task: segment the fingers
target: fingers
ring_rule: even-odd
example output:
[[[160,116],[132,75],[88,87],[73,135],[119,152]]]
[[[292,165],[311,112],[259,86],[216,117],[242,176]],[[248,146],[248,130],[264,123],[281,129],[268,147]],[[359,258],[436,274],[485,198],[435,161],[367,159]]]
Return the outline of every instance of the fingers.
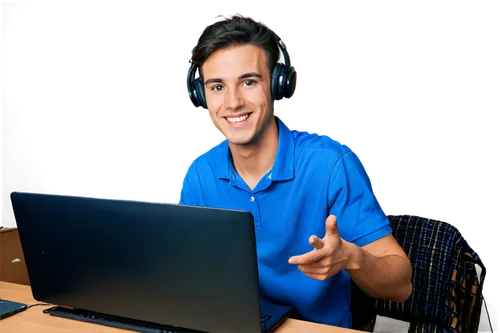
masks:
[[[318,280],[324,281],[325,280],[329,277],[328,276],[327,274],[319,274],[309,273],[305,273],[306,276],[313,279]]]
[[[317,280],[324,280],[327,278],[336,274],[342,269],[343,265],[342,263],[339,263],[334,265],[323,267],[313,267],[305,265],[299,265],[298,268],[301,271],[307,276],[311,278],[313,278]]]
[[[311,246],[318,250],[324,247],[324,241],[316,236],[314,235],[313,235],[309,238],[309,242]]]
[[[328,256],[317,262],[309,264],[302,264],[298,265],[298,269],[305,273],[313,273],[322,274],[332,269],[332,267],[337,266],[338,263],[334,263],[332,259],[332,257]]]
[[[326,236],[331,235],[338,235],[338,228],[337,224],[336,217],[335,215],[329,215],[325,222]]]
[[[330,266],[333,264],[329,258],[326,257],[321,260],[317,262],[308,264],[302,264],[297,266],[300,266],[314,268],[320,268]]]
[[[324,247],[324,241],[313,234],[308,240],[310,245],[315,249],[309,252],[298,256],[294,256],[289,259],[289,264],[308,264],[316,262],[324,258],[326,254],[325,255],[325,251],[321,251]]]
[[[330,270],[330,266],[321,266],[303,265],[298,265],[298,269],[304,273],[309,274],[326,274]]]
[[[322,281],[327,279],[329,277],[324,274],[312,274],[306,273],[305,275],[310,278],[317,280],[321,280]]]
[[[315,263],[323,259],[326,255],[326,250],[325,252],[323,248],[319,250],[315,249],[307,253],[298,256],[294,256],[290,257],[289,262],[290,264],[303,265]]]

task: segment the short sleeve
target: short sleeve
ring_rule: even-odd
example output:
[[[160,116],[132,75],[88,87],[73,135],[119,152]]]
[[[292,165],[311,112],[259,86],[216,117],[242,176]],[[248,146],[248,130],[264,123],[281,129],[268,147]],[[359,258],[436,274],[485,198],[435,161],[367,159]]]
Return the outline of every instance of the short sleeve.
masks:
[[[374,241],[392,232],[392,230],[386,215],[381,208],[372,190],[371,183],[367,174],[358,157],[351,150],[343,155],[337,162],[333,168],[330,178],[328,191],[329,213],[336,216],[340,235],[345,240],[361,247]]]
[[[192,165],[188,170],[184,178],[182,187],[181,192],[179,204],[186,205],[197,206],[198,204],[197,200],[196,199],[196,195],[193,189],[192,182],[194,175],[193,176],[194,169]]]

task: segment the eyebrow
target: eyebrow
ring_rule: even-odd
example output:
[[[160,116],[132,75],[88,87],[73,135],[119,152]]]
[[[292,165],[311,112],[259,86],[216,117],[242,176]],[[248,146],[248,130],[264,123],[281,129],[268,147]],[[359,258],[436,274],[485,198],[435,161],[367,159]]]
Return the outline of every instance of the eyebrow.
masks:
[[[249,72],[251,73],[246,73],[239,76],[238,79],[239,80],[248,78],[253,77],[262,78],[262,75],[256,72]],[[211,83],[222,83],[223,81],[222,79],[218,78],[210,78],[212,79],[208,79],[205,81],[205,85],[207,85]]]

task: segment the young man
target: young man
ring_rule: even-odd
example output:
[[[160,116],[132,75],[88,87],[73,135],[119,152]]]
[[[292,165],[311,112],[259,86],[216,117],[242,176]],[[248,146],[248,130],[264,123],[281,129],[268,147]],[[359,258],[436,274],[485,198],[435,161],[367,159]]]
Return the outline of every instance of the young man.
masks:
[[[192,53],[192,66],[188,75],[189,92],[194,104],[206,106],[214,124],[227,139],[194,161],[185,176],[180,200],[181,204],[248,210],[254,215],[261,288],[263,295],[274,301],[292,305],[300,317],[306,320],[344,327],[351,327],[350,300],[350,278],[367,293],[375,297],[403,301],[408,298],[412,290],[410,262],[391,234],[390,226],[372,191],[369,179],[358,157],[347,147],[325,136],[289,130],[273,111],[274,100],[293,95],[295,75],[290,65],[277,64],[280,50],[275,35],[267,27],[248,18],[236,16],[206,27]],[[201,79],[196,83],[192,82],[198,65]],[[272,71],[276,67],[282,71]]]

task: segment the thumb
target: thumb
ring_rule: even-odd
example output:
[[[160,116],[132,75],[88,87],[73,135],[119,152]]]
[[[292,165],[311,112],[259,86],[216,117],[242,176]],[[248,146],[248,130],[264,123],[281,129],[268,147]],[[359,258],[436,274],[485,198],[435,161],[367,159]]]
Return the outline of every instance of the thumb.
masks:
[[[338,235],[338,228],[337,224],[336,217],[335,215],[329,215],[325,223],[326,232],[326,236],[331,235]]]

